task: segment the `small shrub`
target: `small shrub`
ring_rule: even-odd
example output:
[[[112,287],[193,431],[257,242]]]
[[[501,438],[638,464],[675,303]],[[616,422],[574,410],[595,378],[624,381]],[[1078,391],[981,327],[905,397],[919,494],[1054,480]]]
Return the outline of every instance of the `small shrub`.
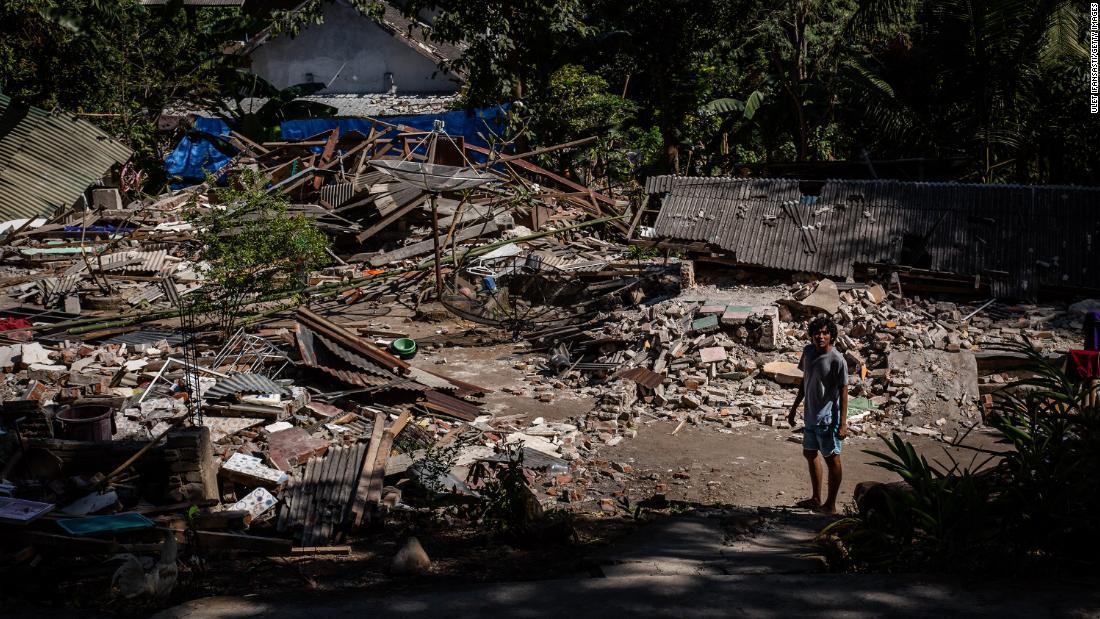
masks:
[[[261,294],[276,294],[303,290],[309,271],[327,263],[328,240],[311,221],[300,215],[290,215],[286,199],[266,191],[267,179],[257,172],[247,171],[232,179],[226,187],[212,191],[213,203],[209,209],[192,204],[188,219],[196,226],[201,258],[200,269],[207,281],[206,299],[219,318],[219,325],[226,334],[231,333],[242,308]]]

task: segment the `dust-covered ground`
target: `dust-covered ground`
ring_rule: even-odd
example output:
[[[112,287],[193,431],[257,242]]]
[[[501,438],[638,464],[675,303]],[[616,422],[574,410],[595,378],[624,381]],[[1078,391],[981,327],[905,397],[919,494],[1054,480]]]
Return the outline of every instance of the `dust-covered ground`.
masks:
[[[628,475],[613,470],[614,477],[603,475],[599,491],[588,493],[589,510],[600,497],[622,494],[634,503],[662,493],[669,501],[682,501],[693,504],[772,507],[791,506],[809,495],[808,473],[801,451],[801,431],[755,424],[729,429],[707,425],[681,424],[665,419],[645,419],[638,425],[636,438],[599,448],[595,465],[627,465]],[[579,395],[568,389],[556,389],[551,403],[516,394],[530,388],[531,377],[543,357],[530,351],[525,342],[512,342],[500,333],[461,321],[423,322],[398,312],[377,319],[378,324],[418,339],[422,351],[412,364],[442,371],[455,378],[493,389],[485,398],[485,411],[497,417],[511,417],[515,426],[524,427],[540,416],[548,422],[567,421],[590,412],[596,403],[593,397]],[[887,448],[878,436],[853,435],[845,442],[842,460],[845,468],[839,503],[850,505],[854,486],[861,481],[896,481],[896,476],[873,464],[876,458],[866,450],[882,451]],[[942,462],[980,462],[985,457],[965,447],[954,446],[943,440],[909,435],[905,436],[923,456]],[[961,443],[966,446],[998,450],[997,438],[993,431],[978,425]],[[727,294],[736,302],[762,303],[774,298],[780,290],[773,287]],[[793,399],[794,387],[788,388]]]

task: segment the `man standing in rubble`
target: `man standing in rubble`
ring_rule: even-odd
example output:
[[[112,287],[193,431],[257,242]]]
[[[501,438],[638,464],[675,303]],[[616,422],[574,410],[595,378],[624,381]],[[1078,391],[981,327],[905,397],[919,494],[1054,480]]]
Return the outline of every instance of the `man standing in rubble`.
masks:
[[[803,379],[787,419],[793,427],[799,407],[805,399],[803,446],[803,454],[808,464],[812,488],[812,497],[798,504],[826,513],[836,513],[836,500],[842,479],[841,446],[847,434],[847,367],[844,357],[833,347],[838,333],[835,323],[827,317],[818,317],[810,322],[808,336],[812,343],[804,348],[798,367],[803,373]],[[822,503],[822,456],[828,471],[828,492],[826,500]]]

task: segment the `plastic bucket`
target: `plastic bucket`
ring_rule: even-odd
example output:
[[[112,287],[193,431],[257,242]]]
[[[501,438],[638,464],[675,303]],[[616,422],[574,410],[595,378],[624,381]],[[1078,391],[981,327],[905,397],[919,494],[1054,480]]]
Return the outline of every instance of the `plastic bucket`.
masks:
[[[114,427],[114,407],[102,405],[79,405],[65,408],[58,412],[55,418],[55,424],[58,428],[60,438],[71,440],[102,442],[111,440]]]
[[[413,339],[407,338],[400,338],[393,341],[391,345],[391,350],[398,356],[403,359],[411,359],[416,355],[417,349],[417,344]]]

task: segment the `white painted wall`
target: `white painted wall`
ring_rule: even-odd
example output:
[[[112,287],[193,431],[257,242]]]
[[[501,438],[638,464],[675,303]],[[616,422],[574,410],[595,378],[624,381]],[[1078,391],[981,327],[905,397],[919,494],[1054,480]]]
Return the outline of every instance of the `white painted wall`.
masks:
[[[323,23],[303,29],[297,37],[281,36],[267,42],[253,52],[251,58],[251,70],[279,89],[308,81],[328,83],[333,80],[323,94],[382,93],[390,91],[386,75],[390,72],[398,94],[449,93],[457,92],[457,84],[437,69],[435,62],[410,48],[408,44],[394,37],[371,19],[360,14],[352,7],[342,2],[333,2],[325,6]]]

